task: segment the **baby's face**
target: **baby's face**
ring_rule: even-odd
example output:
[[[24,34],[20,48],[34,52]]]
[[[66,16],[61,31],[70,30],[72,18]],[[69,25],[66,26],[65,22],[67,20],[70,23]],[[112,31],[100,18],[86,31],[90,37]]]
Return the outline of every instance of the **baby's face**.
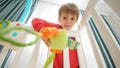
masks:
[[[72,28],[76,23],[77,18],[76,17],[78,16],[68,13],[64,13],[66,12],[62,13],[61,17],[58,18],[59,21],[62,27],[67,30],[71,30]]]

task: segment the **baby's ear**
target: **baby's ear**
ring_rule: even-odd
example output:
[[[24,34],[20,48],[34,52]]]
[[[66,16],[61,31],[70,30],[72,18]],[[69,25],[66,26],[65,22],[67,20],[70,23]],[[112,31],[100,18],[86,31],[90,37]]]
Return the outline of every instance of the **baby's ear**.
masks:
[[[58,22],[60,22],[60,18],[58,18]]]

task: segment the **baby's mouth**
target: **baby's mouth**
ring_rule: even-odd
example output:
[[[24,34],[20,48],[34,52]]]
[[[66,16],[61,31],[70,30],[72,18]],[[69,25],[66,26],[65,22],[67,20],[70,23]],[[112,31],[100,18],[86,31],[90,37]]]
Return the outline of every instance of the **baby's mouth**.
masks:
[[[64,25],[66,27],[70,27],[72,26]]]

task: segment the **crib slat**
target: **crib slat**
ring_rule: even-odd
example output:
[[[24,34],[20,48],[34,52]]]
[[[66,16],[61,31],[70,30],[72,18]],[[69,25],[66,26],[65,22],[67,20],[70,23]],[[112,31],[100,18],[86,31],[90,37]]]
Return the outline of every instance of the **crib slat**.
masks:
[[[63,50],[63,61],[64,65],[63,63],[64,67],[65,68],[70,68],[70,65],[69,54],[68,48],[67,48]]]
[[[34,49],[33,53],[32,54],[32,58],[31,56],[30,62],[28,66],[28,68],[36,68],[37,59],[39,54],[40,45],[40,41],[36,43]]]
[[[78,47],[77,48],[77,53],[78,57],[79,67],[84,68],[86,68],[84,54],[83,56],[83,51],[81,43],[79,33],[81,32],[79,31],[75,31],[76,33],[75,32],[76,35],[75,36],[76,40],[80,43]]]
[[[23,48],[19,49],[17,49],[16,52],[16,54],[11,64],[10,68],[18,68],[19,63],[21,56],[23,52]]]
[[[48,48],[42,40],[41,41],[40,46],[39,53],[36,65],[36,68],[44,68],[45,61],[47,60],[48,52]]]
[[[9,49],[10,48],[4,45],[2,46],[4,46],[0,54],[0,68],[2,64],[4,60],[4,58],[5,58],[7,53]],[[1,44],[1,43],[0,42],[0,44]]]

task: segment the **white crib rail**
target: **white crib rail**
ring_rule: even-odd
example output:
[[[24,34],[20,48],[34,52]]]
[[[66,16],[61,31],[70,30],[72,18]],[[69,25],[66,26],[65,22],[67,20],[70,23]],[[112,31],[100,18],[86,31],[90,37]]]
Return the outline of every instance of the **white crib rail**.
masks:
[[[64,57],[63,58],[64,68],[70,68],[70,64],[69,57],[69,52],[67,47],[65,50],[64,48],[63,55]]]
[[[98,0],[90,0],[86,9],[81,20],[80,25],[79,23],[80,33],[81,45],[83,49],[85,61],[85,64],[87,68],[95,68],[93,67],[95,65],[98,66],[100,68],[106,68],[107,66],[108,65],[104,62],[106,61],[104,60],[102,55],[101,54],[100,50],[96,41],[90,25],[89,26],[89,21],[91,17],[94,21],[94,23],[98,29],[99,33],[100,32],[102,39],[103,37],[104,43],[105,43],[108,50],[111,56],[112,61],[110,65],[112,68],[111,64],[112,66],[113,64],[113,68],[115,67],[119,68],[120,66],[120,61],[118,60],[120,56],[120,48],[118,43],[115,39],[115,38],[112,33],[110,29],[105,23],[100,15],[102,14],[104,15],[105,13],[105,16],[109,16],[105,18],[107,18],[111,21],[108,21],[113,24],[115,25],[113,26],[117,26],[112,28],[117,30],[116,31],[120,37],[119,32],[118,22],[120,19],[120,14],[119,9],[115,9],[119,7],[118,4],[119,6],[118,2],[119,4],[120,2],[119,0],[115,1],[111,0],[106,0],[102,1]],[[91,59],[93,58],[89,58],[88,60],[88,57],[86,54],[88,54],[84,52],[86,52],[85,49],[86,48],[84,44],[85,44],[84,42],[84,38],[86,37],[82,37],[85,35],[83,35],[84,33],[82,35],[82,31],[85,32],[86,31],[87,33],[85,34],[88,34],[88,38],[90,43],[91,48],[92,46],[93,53],[95,57],[96,58],[94,58],[97,64],[92,64],[94,65],[92,66],[88,64],[90,63],[88,63],[89,61],[89,59]],[[103,3],[105,4],[102,4],[102,6],[98,11],[97,7],[98,9],[98,4],[102,2]],[[114,17],[117,19],[112,20],[110,19],[113,17]],[[102,12],[102,13],[100,12],[101,10]],[[94,62],[92,61],[91,61],[92,63]],[[105,1],[106,3],[103,2]],[[109,9],[108,7],[109,5]],[[112,17],[110,17],[111,15]],[[117,21],[117,25],[116,23]],[[110,62],[109,60],[108,62]],[[103,6],[104,5],[106,6]],[[112,14],[109,14],[110,13]]]

